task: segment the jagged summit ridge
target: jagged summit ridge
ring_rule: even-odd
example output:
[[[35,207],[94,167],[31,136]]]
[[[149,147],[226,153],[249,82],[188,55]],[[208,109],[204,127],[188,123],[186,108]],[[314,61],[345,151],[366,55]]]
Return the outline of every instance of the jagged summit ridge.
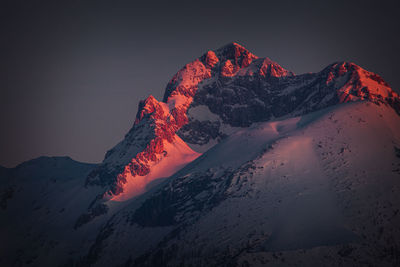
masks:
[[[163,98],[163,102],[168,102],[168,99],[173,92],[188,96],[193,96],[197,84],[206,79],[213,77],[232,77],[238,75],[244,76],[251,75],[260,75],[266,78],[273,77],[275,78],[293,75],[293,73],[283,68],[277,63],[267,58],[260,58],[250,52],[242,46],[236,43],[230,43],[216,50],[210,50],[199,58],[184,66],[171,80],[168,84]]]
[[[250,65],[253,60],[258,59],[258,57],[253,54],[245,48],[242,46],[236,43],[230,43],[226,45],[216,50],[215,49],[215,54],[219,59],[219,61],[224,62],[229,62],[234,66],[238,68],[244,68]]]
[[[107,153],[103,163],[88,176],[87,184],[98,184],[110,188],[109,195],[123,194],[125,185],[138,176],[148,176],[151,172],[151,168],[170,156],[165,148],[171,145],[187,143],[194,152],[184,149],[189,154],[202,153],[232,133],[239,127],[246,127],[255,122],[266,121],[281,117],[305,114],[329,106],[345,102],[363,100],[388,104],[400,111],[399,97],[380,76],[365,70],[353,63],[345,62],[333,63],[320,72],[298,75],[285,69],[269,58],[259,58],[237,43],[231,43],[215,50],[210,50],[200,57],[189,63],[176,73],[168,84],[162,102],[151,96],[140,102],[134,125],[121,143]]]

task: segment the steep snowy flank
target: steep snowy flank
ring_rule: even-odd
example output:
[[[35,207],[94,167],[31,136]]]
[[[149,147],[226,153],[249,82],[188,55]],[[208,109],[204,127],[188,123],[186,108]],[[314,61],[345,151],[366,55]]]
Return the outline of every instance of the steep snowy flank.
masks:
[[[378,265],[383,262],[390,265],[396,263],[400,237],[398,208],[400,204],[399,166],[400,158],[396,156],[396,149],[400,144],[400,117],[389,106],[361,102],[340,105],[303,116],[271,122],[258,123],[231,135],[198,158],[156,192],[151,194],[139,207],[135,204],[128,207],[109,222],[109,226],[102,231],[113,233],[92,247],[102,248],[98,254],[90,254],[96,259],[93,266],[104,266],[117,263],[129,266],[190,266],[230,266],[249,262],[251,266],[261,266],[267,262],[272,264],[313,265],[328,266],[341,265],[350,266],[362,264]],[[135,241],[131,236],[142,236],[146,234],[152,236],[144,243]],[[117,241],[121,248],[130,248],[119,251],[114,245]]]
[[[174,136],[175,141],[172,143],[165,143],[163,152],[164,154],[163,160],[152,162],[149,166],[150,170],[148,174],[141,176],[133,177],[131,172],[127,169],[127,173],[122,173],[127,181],[126,186],[123,186],[123,191],[121,194],[113,196],[110,200],[117,201],[124,201],[130,199],[143,193],[151,187],[160,182],[163,178],[167,178],[195,159],[200,155],[191,149],[177,136]]]

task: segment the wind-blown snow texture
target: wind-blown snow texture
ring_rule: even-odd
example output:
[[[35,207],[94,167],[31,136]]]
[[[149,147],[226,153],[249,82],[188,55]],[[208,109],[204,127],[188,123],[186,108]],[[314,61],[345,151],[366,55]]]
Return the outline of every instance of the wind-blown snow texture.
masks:
[[[235,42],[204,55],[183,67],[167,85],[163,101],[158,101],[152,96],[141,102],[133,127],[121,142],[108,152],[100,165],[92,165],[75,162],[68,158],[42,158],[22,164],[15,169],[0,168],[0,218],[2,242],[0,253],[0,266],[22,266],[228,266],[300,265],[311,266],[398,265],[400,261],[400,111],[400,98],[381,77],[349,62],[334,63],[317,73],[296,75],[267,58],[259,58]]]

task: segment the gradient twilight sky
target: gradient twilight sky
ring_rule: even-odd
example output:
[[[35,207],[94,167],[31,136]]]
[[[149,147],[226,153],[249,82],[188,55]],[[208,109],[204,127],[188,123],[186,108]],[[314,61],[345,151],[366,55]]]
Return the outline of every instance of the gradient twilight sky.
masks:
[[[238,42],[260,57],[269,57],[284,67],[298,74],[319,71],[330,63],[341,60],[351,61],[382,76],[398,92],[400,88],[400,77],[398,68],[400,41],[399,9],[395,1],[289,1],[165,1],[159,2],[147,1],[143,4],[127,1],[41,1],[3,0],[0,6],[0,91],[0,165],[10,167],[40,155],[57,156],[67,155],[76,160],[88,162],[101,162],[106,151],[122,139],[133,123],[139,101],[151,94],[161,101],[167,83],[181,67],[211,49],[216,49],[230,42]]]

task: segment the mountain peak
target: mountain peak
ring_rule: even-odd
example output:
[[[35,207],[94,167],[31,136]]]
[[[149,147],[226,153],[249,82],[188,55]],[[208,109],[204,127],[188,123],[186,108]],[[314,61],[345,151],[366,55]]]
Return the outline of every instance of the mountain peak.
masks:
[[[224,63],[225,61],[230,60],[233,65],[242,68],[249,66],[250,64],[253,60],[259,58],[253,54],[243,46],[238,44],[234,42],[232,42],[218,49],[214,50],[214,51],[220,62]]]
[[[354,100],[367,100],[375,102],[384,100],[394,104],[393,100],[397,103],[399,97],[397,93],[392,90],[387,82],[386,82],[377,74],[366,70],[352,62],[340,61],[331,64],[322,71],[326,77],[326,85],[335,84],[338,89],[338,95],[340,99],[340,102],[346,102]],[[344,85],[342,81],[346,81]]]
[[[168,84],[162,101],[158,101],[151,95],[140,103],[135,123],[123,141],[107,153],[104,162],[88,176],[88,184],[108,185],[112,195],[116,196],[124,192],[141,177],[156,179],[154,168],[155,164],[168,161],[168,153],[177,148],[187,151],[191,158],[196,156],[184,145],[180,145],[181,141],[190,145],[195,152],[202,153],[223,139],[238,127],[247,127],[253,123],[291,115],[300,115],[342,102],[365,100],[388,103],[400,111],[400,99],[379,76],[365,70],[351,62],[335,62],[319,73],[300,75],[295,75],[268,58],[259,58],[237,43],[233,42],[214,50],[210,50],[202,56],[187,64],[175,74]]]
[[[282,67],[277,63],[266,57],[263,61],[259,71],[260,75],[266,77],[274,77],[276,78],[288,76],[292,76],[294,75],[293,72],[287,70]]]
[[[221,50],[238,49],[244,51],[244,50],[248,52],[249,52],[245,47],[235,42],[230,42],[216,50],[217,51]]]
[[[151,95],[149,97],[144,100],[140,101],[135,123],[137,123],[147,114],[157,113],[157,117],[161,117],[170,111],[168,111],[164,110],[167,109],[163,106],[166,104],[160,102],[155,98]]]

